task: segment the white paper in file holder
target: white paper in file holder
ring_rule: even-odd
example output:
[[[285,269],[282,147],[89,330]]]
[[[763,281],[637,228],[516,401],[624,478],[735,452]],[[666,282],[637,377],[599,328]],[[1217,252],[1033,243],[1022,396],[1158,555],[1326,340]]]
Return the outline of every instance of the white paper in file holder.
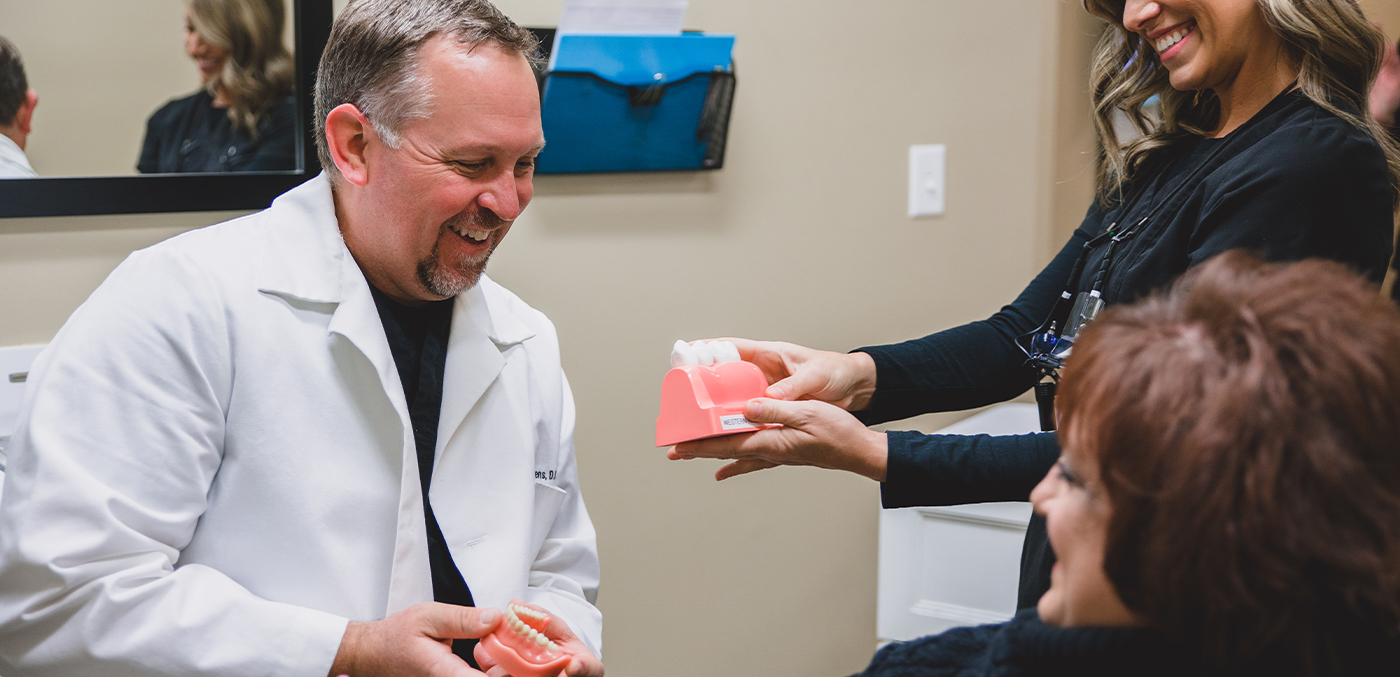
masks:
[[[689,0],[566,0],[557,31],[548,69],[554,70],[554,57],[558,54],[559,38],[567,34],[622,35],[681,35]]]

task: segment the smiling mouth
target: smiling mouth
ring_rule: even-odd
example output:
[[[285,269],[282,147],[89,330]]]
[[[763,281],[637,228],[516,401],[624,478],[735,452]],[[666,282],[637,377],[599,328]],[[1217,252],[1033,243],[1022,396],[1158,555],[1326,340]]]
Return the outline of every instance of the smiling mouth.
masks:
[[[1153,41],[1153,46],[1160,55],[1165,52],[1180,42],[1192,32],[1196,25],[1194,20],[1178,27]]]
[[[481,244],[486,242],[489,238],[491,231],[474,229],[449,223],[448,228],[465,239],[475,244]]]

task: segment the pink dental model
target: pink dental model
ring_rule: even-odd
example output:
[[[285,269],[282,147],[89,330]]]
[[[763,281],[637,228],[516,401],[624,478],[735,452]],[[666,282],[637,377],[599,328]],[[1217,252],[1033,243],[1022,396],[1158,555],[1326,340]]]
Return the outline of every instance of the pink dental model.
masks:
[[[481,645],[496,663],[514,677],[554,677],[559,676],[572,658],[542,633],[552,619],[546,613],[513,603],[507,605],[501,622],[498,628],[481,640]]]
[[[728,341],[698,342],[692,345],[678,340],[673,347],[671,359],[672,368],[665,376],[662,384],[661,409],[656,425],[656,447],[665,447],[688,441],[754,431],[779,425],[775,424],[763,425],[748,421],[743,414],[746,403],[751,399],[764,396],[768,383],[757,365],[742,361],[734,344]]]

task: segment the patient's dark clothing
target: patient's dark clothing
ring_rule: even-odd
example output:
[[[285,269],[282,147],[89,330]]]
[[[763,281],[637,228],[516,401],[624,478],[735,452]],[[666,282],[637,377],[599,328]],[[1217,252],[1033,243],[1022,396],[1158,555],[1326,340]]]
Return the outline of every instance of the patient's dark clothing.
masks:
[[[257,141],[244,130],[235,128],[225,109],[214,107],[212,95],[202,90],[193,95],[167,103],[149,118],[141,155],[137,167],[141,173],[239,172],[295,170],[297,129],[295,100],[290,96],[275,100],[259,120]]]
[[[1043,624],[1034,608],[1019,612],[1013,620],[1002,624],[957,628],[936,635],[887,646],[878,652],[861,677],[1007,677],[1058,676],[1088,677],[1149,676],[1176,677],[1185,675],[1298,677],[1309,674],[1307,667],[1297,660],[1285,646],[1281,652],[1267,652],[1257,661],[1227,669],[1211,671],[1191,657],[1192,652],[1173,643],[1154,629],[1135,627],[1057,627]],[[1393,675],[1400,658],[1400,646],[1392,635],[1347,618],[1338,622],[1349,631],[1336,633],[1340,645],[1335,656],[1323,658],[1315,677]]]

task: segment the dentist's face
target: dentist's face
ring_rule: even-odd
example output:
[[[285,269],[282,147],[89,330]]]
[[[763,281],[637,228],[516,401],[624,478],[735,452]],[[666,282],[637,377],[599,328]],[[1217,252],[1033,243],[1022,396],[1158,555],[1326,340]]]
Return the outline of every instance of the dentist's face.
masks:
[[[422,75],[429,79],[432,96],[428,116],[404,123],[399,149],[380,143],[367,147],[366,224],[373,260],[356,257],[373,284],[401,302],[414,303],[448,298],[476,284],[490,256],[532,197],[535,158],[544,146],[537,83],[525,58],[490,44],[481,44],[471,51],[454,42],[436,37],[421,49]]]
[[[1123,28],[1140,35],[1155,49],[1162,63],[1169,71],[1171,85],[1177,90],[1228,89],[1234,86],[1236,78],[1249,61],[1272,60],[1278,56],[1279,42],[1276,34],[1267,24],[1256,0],[1126,0],[1123,15]]]

